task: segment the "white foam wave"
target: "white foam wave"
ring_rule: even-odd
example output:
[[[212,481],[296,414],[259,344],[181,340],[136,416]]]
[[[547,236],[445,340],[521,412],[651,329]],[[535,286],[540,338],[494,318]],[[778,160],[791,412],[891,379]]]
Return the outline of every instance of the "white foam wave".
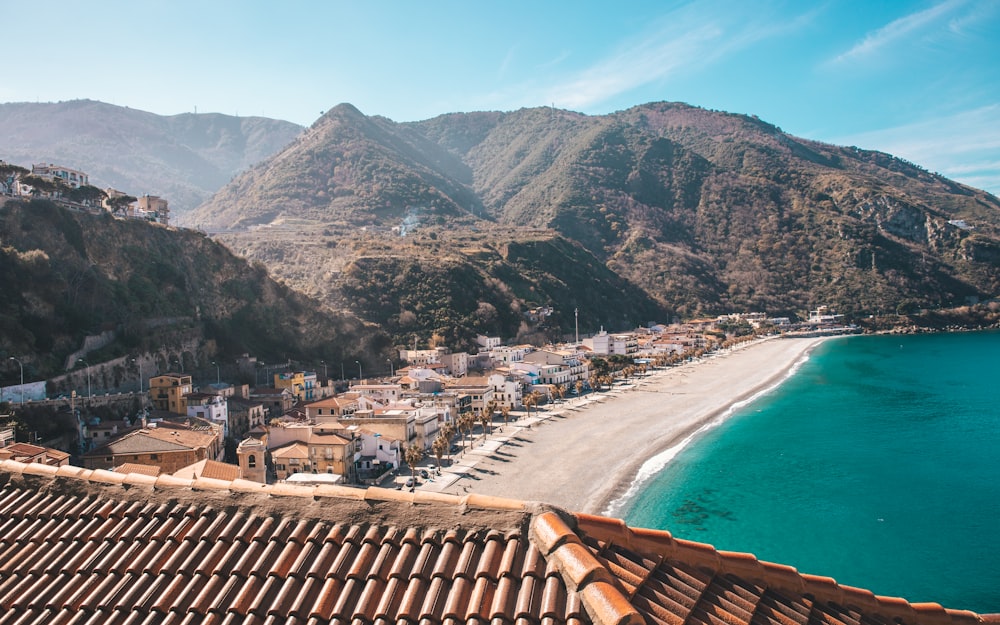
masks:
[[[799,357],[787,371],[785,375],[772,385],[761,390],[746,399],[734,402],[715,418],[707,422],[673,446],[653,456],[642,464],[628,488],[621,496],[611,501],[601,514],[605,516],[616,516],[640,492],[647,482],[657,475],[686,447],[694,440],[706,432],[720,425],[739,410],[776,389],[795,374],[808,359],[809,355],[808,351]]]

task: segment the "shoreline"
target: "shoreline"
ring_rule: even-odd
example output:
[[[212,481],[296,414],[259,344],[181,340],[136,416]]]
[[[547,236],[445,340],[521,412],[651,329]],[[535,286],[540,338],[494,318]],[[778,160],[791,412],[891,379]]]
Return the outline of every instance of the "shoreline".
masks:
[[[813,348],[832,337],[785,338],[775,337],[740,346],[730,351],[642,376],[614,389],[546,406],[542,411],[498,427],[484,442],[481,436],[449,466],[439,478],[420,487],[455,494],[476,493],[551,504],[570,510],[608,516],[620,513],[643,485],[680,451],[703,432],[718,425],[744,405],[779,386],[807,359]]]

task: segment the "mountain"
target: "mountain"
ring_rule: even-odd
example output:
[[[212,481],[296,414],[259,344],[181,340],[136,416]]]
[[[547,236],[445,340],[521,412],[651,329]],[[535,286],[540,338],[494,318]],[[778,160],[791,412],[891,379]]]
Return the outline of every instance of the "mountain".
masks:
[[[89,174],[91,184],[102,188],[110,186],[136,196],[148,193],[166,198],[174,215],[181,215],[206,200],[238,172],[276,152],[291,141],[303,128],[288,122],[258,117],[236,117],[219,114],[184,114],[165,116],[89,100],[77,100],[57,103],[18,103],[0,104],[0,159],[26,167],[34,163],[54,163],[81,170]]]
[[[579,318],[589,330],[610,319],[701,315],[746,310],[798,316],[823,303],[851,316],[956,305],[1000,292],[1000,201],[992,195],[955,182],[887,154],[799,139],[756,117],[711,111],[677,103],[651,103],[608,115],[592,116],[549,108],[444,115],[420,122],[402,123],[366,115],[347,104],[334,107],[282,151],[241,174],[185,219],[223,232],[218,237],[240,253],[263,262],[289,284],[369,316],[375,312],[362,287],[377,288],[381,318],[413,318],[412,331],[437,331],[451,301],[427,301],[415,312],[406,286],[385,290],[387,283],[439,272],[481,276],[480,281],[454,280],[486,295],[498,272],[518,272],[527,282],[508,304],[520,309],[554,304],[562,314],[553,321],[563,333],[573,331],[572,304],[540,286],[560,282],[585,306]],[[587,297],[598,275],[614,275],[616,294],[601,304]],[[529,243],[534,252],[514,266],[505,265],[505,251]],[[576,263],[573,278],[559,277],[559,261]],[[576,251],[572,259],[539,252],[542,247]],[[384,276],[377,284],[359,277],[367,272]],[[508,320],[499,330],[512,336],[517,327]]]
[[[29,202],[9,200],[0,204],[0,321],[0,355],[28,355],[35,377],[50,377],[64,370],[66,360],[83,346],[86,337],[112,331],[116,338],[91,359],[97,363],[130,354],[187,351],[180,345],[200,345],[202,353],[193,355],[198,362],[224,357],[227,362],[246,352],[272,363],[292,358],[315,362],[359,361],[382,364],[390,353],[387,334],[349,314],[335,312],[271,279],[263,267],[236,256],[200,232],[168,228],[138,220],[126,220],[68,210],[42,199]]]

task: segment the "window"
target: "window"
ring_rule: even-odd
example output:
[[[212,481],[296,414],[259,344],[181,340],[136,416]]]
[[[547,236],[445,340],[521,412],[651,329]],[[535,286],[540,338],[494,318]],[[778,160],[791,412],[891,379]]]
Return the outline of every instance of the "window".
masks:
[[[248,467],[251,468],[255,468],[256,466],[256,460],[255,455],[252,454],[248,456]]]

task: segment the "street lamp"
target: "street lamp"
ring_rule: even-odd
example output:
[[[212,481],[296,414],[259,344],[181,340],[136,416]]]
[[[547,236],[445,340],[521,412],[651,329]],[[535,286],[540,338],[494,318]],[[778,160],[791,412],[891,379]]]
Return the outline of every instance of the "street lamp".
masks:
[[[359,382],[361,381],[363,377],[362,372],[362,366],[360,362],[361,361],[355,360],[356,364],[358,364],[359,370]]]
[[[18,363],[20,370],[20,403],[23,407],[24,401],[24,387],[23,389],[24,382],[23,369],[23,365],[20,360],[14,357],[9,357],[9,360],[13,360]]]
[[[393,364],[391,359],[387,359],[387,361],[390,365],[390,377],[394,377],[394,369]]]
[[[90,371],[90,367],[89,362],[81,358],[76,362],[81,362],[85,364],[87,368],[88,390],[88,398],[92,398],[91,376]]]
[[[213,360],[211,364],[215,365],[217,369],[217,385],[221,385],[221,379],[220,368],[218,364],[214,361]]]

